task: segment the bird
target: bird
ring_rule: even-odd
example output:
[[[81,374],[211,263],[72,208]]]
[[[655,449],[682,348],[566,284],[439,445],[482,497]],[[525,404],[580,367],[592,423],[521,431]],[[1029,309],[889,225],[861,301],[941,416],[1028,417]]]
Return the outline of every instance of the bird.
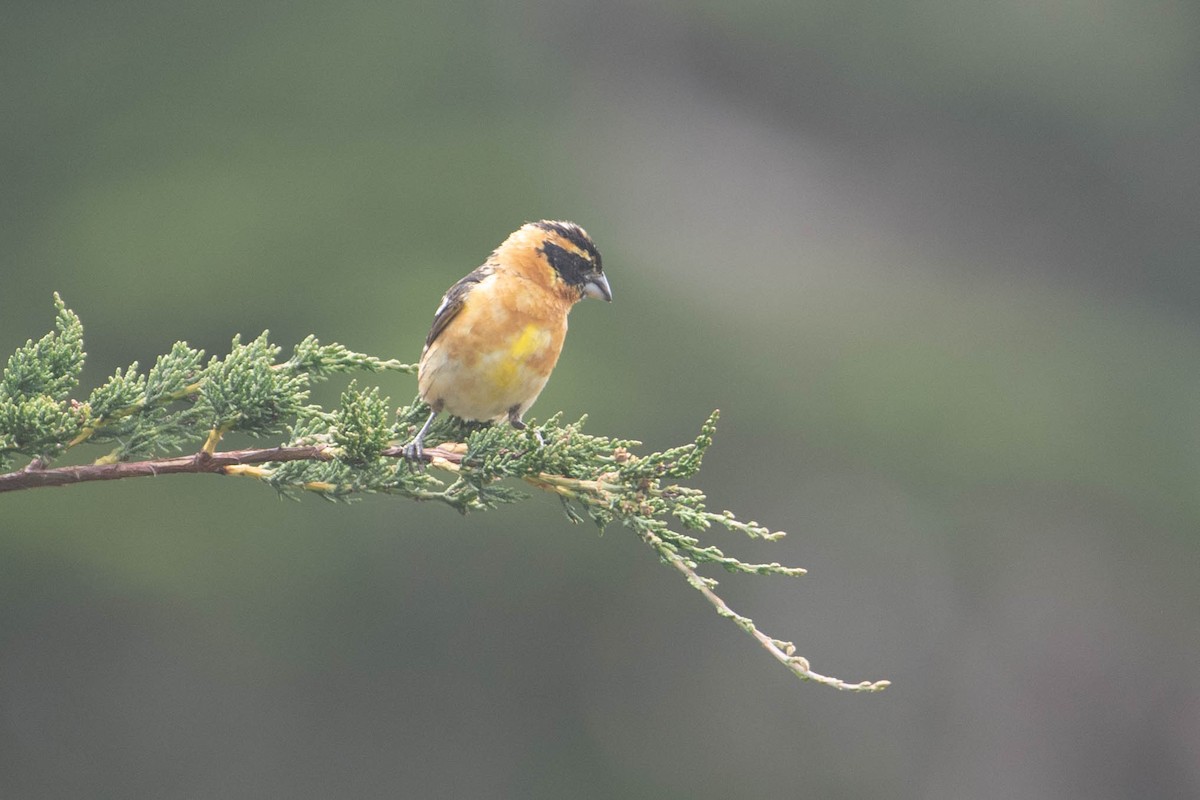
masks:
[[[568,313],[584,297],[612,302],[612,294],[597,247],[584,229],[572,221],[542,220],[525,224],[509,235],[480,266],[455,283],[441,298],[418,365],[419,398],[432,409],[426,422],[403,451],[406,459],[415,462],[423,459],[423,442],[435,418],[443,411],[466,421],[507,422],[515,429],[525,430],[523,416],[538,398],[559,358],[567,330]]]

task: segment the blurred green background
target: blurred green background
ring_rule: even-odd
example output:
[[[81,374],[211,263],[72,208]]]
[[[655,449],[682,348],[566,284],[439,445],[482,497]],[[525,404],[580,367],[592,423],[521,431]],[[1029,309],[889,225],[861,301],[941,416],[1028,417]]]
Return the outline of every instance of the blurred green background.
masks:
[[[236,331],[290,345],[308,333],[378,355],[415,360],[439,295],[523,221],[552,216],[583,223],[603,251],[616,302],[578,306],[562,362],[531,416],[590,414],[591,431],[640,438],[655,449],[689,440],[714,406],[723,424],[700,479],[713,504],[792,532],[775,546],[711,537],[740,556],[808,566],[800,581],[726,577],[726,597],[830,674],[895,682],[884,695],[854,696],[796,682],[623,530],[570,526],[551,497],[465,519],[444,508],[377,498],[348,507],[282,501],[255,483],[197,476],[5,494],[0,505],[0,792],[4,797],[609,797],[1190,798],[1200,795],[1200,556],[1200,324],[1200,13],[1193,4],[1127,0],[1029,3],[744,2],[156,3],[6,3],[0,19],[0,351],[50,330],[55,289],[85,320],[88,389],[134,358],[146,365],[178,339],[222,353]],[[410,376],[377,379],[396,404],[416,393]]]

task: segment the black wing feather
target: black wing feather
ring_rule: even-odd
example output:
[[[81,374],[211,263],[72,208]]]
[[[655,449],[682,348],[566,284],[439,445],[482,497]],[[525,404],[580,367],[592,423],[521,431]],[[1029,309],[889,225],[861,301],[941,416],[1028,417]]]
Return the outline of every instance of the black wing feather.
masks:
[[[425,345],[426,350],[442,332],[453,318],[461,311],[467,296],[475,286],[494,272],[494,267],[486,264],[479,267],[455,283],[445,294],[435,315],[431,329],[427,337]]]

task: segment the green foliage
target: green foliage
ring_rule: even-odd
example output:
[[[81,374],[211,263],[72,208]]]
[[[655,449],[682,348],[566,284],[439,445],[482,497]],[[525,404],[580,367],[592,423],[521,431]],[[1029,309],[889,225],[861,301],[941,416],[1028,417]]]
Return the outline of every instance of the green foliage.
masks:
[[[238,335],[234,337],[230,354],[223,359],[213,357],[205,371],[205,379],[200,387],[197,409],[201,417],[207,419],[213,429],[261,435],[277,432],[285,421],[295,416],[308,396],[308,379],[304,373],[275,367],[275,359],[281,349],[268,341],[268,332],[264,332],[248,344],[242,344]]]
[[[48,333],[36,343],[30,339],[9,358],[0,383],[0,395],[11,399],[36,396],[46,396],[56,401],[65,401],[76,385],[84,363],[83,330],[81,322],[56,293],[54,297],[57,332]]]
[[[56,293],[54,297],[56,312],[56,332],[49,333],[36,342],[30,339],[10,356],[0,380],[0,469],[11,463],[13,454],[24,454],[36,458],[44,458],[60,449],[63,442],[74,436],[82,424],[82,413],[67,399],[77,384],[84,362],[82,323]]]
[[[170,407],[176,402],[196,393],[202,370],[203,351],[192,349],[184,342],[176,342],[167,354],[158,357],[155,364],[146,375],[138,374],[138,363],[134,362],[123,373],[120,369],[104,384],[93,392],[83,407],[87,421],[86,427],[72,445],[88,441],[95,444],[113,443],[117,446],[103,459],[113,462],[180,449],[193,437],[199,420],[194,405]]]
[[[374,387],[364,392],[357,390],[356,383],[352,382],[350,386],[341,396],[341,406],[333,419],[332,438],[341,453],[341,459],[347,463],[364,465],[379,459],[392,438],[392,429],[388,423],[388,398],[380,398],[378,388]]]
[[[159,357],[148,375],[141,406],[148,406],[163,402],[182,398],[194,390],[194,383],[200,375],[204,351],[190,348],[185,342],[176,342],[168,354]]]
[[[62,442],[72,437],[80,426],[80,414],[67,403],[56,401],[49,395],[33,395],[24,397],[0,399],[0,458],[6,464],[10,462],[10,452],[20,453],[32,456],[43,462],[48,460],[50,454],[63,448]]]
[[[887,682],[851,684],[813,672],[791,644],[765,635],[747,618],[732,611],[713,591],[718,582],[696,571],[703,564],[714,564],[731,573],[798,576],[805,570],[776,563],[748,563],[694,536],[718,525],[755,539],[774,540],[784,535],[725,512],[709,511],[703,491],[674,481],[695,476],[713,439],[719,414],[714,411],[691,444],[636,456],[640,442],[583,433],[585,418],[564,425],[558,415],[520,431],[507,425],[470,424],[442,415],[426,436],[426,463],[412,464],[402,458],[402,443],[410,440],[430,412],[419,400],[389,414],[390,400],[351,381],[334,411],[308,404],[310,383],[342,372],[392,370],[414,373],[414,366],[354,352],[338,344],[323,345],[311,335],[295,347],[291,358],[279,362],[280,348],[270,342],[266,332],[246,344],[234,336],[229,354],[204,361],[204,354],[179,341],[143,376],[136,362],[116,372],[83,402],[70,399],[84,361],[82,325],[56,294],[57,331],[17,349],[0,379],[0,459],[23,455],[32,459],[23,471],[0,476],[0,488],[29,488],[29,474],[55,472],[56,484],[115,476],[118,463],[190,447],[199,449],[192,458],[140,462],[136,474],[155,474],[159,468],[175,471],[217,471],[262,480],[287,497],[310,493],[337,502],[375,493],[441,502],[465,514],[523,500],[527,495],[512,484],[515,480],[559,496],[568,518],[577,523],[589,518],[599,529],[616,522],[631,530],[710,601],[721,616],[731,619],[801,678],[852,690],[879,690]],[[221,453],[216,448],[228,431],[263,437],[284,432],[284,441],[261,449]],[[86,444],[114,445],[89,466],[48,470],[51,459]]]
[[[289,370],[306,373],[313,379],[321,379],[337,373],[346,373],[358,370],[371,372],[390,371],[397,371],[415,374],[417,365],[404,364],[395,360],[386,360],[352,351],[337,343],[322,345],[315,336],[311,335],[295,346],[293,355],[284,366]]]

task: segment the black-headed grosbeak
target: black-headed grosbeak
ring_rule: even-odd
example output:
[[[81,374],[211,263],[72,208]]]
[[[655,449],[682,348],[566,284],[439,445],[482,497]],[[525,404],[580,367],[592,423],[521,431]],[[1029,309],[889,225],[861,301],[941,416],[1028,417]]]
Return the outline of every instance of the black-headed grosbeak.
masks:
[[[444,411],[465,420],[500,422],[506,420],[515,428],[524,429],[523,415],[541,393],[560,355],[567,330],[567,316],[574,304],[587,296],[612,302],[611,290],[602,269],[601,256],[585,230],[573,222],[544,220],[525,224],[506,239],[483,264],[448,289],[437,310],[420,359],[418,377],[419,397],[433,409],[422,428],[404,450],[409,460],[420,460],[424,438],[437,414]]]

